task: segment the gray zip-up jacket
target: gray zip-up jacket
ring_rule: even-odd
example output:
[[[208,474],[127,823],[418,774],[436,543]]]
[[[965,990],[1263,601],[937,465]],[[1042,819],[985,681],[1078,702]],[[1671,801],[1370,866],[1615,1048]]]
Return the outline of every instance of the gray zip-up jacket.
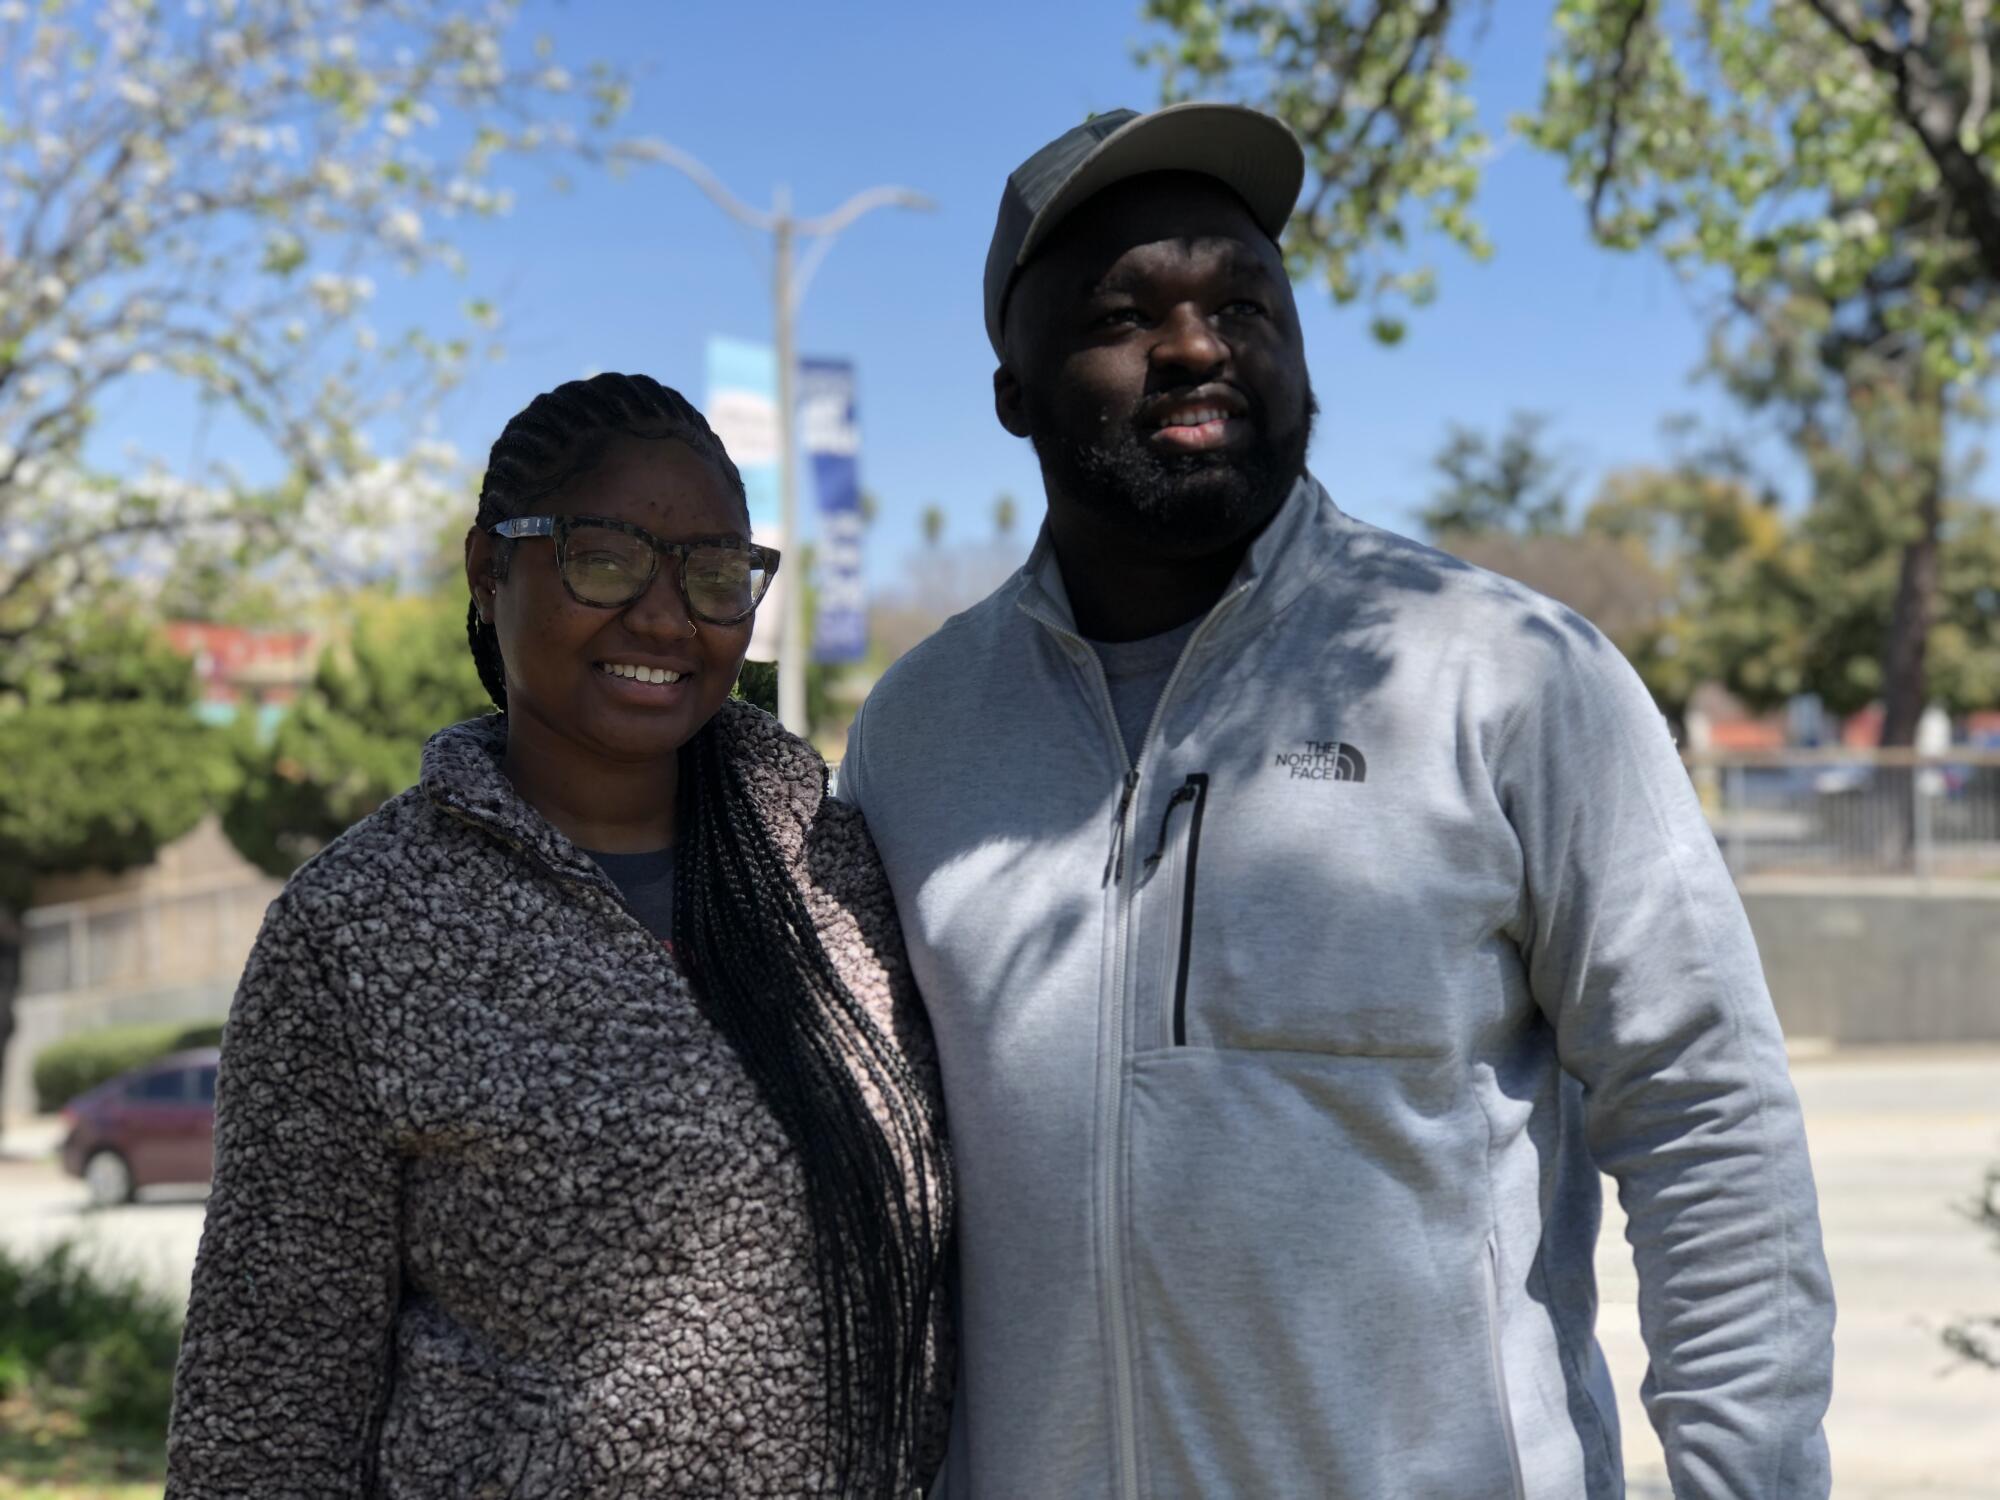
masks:
[[[1328,1497],[1332,1500],[1605,1500],[1623,1494],[1614,1398],[1593,1333],[1600,1166],[1616,1179],[1629,1220],[1651,1367],[1643,1392],[1681,1500],[1824,1498],[1833,1311],[1800,1115],[1750,930],[1664,723],[1628,664],[1586,621],[1524,588],[1349,518],[1305,478],[1187,646],[1130,767],[1095,653],[1078,637],[1046,536],[1018,575],[892,668],[855,722],[838,792],[862,808],[885,863],[935,1032],[953,1124],[961,1195],[961,1380],[946,1471],[949,1500]]]

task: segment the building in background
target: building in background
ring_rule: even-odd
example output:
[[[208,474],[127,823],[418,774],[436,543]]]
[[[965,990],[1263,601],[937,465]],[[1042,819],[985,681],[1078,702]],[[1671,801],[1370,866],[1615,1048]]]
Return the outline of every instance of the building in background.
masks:
[[[269,734],[314,675],[323,642],[316,633],[303,631],[269,631],[195,621],[173,621],[165,626],[165,636],[174,649],[192,660],[201,687],[197,712],[206,723],[229,724],[246,715],[254,716],[260,733]]]

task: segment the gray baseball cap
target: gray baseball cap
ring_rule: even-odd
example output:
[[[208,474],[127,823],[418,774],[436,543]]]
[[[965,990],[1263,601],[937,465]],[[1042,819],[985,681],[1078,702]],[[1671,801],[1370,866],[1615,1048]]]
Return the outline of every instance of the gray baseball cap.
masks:
[[[984,298],[986,327],[996,353],[1001,353],[1003,312],[1015,278],[1060,223],[1089,198],[1120,181],[1155,171],[1190,171],[1214,177],[1238,193],[1264,232],[1277,240],[1297,200],[1305,170],[1303,152],[1289,128],[1276,117],[1239,105],[1189,102],[1142,114],[1123,109],[1099,115],[1043,146],[1016,169],[1006,183],[985,267]]]

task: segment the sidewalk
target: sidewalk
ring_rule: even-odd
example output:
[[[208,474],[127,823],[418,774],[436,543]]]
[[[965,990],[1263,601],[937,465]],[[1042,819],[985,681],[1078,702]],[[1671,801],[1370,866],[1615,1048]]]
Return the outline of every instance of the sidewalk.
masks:
[[[0,1163],[12,1161],[44,1161],[54,1156],[68,1132],[68,1127],[59,1116],[50,1115],[15,1119],[0,1131]]]

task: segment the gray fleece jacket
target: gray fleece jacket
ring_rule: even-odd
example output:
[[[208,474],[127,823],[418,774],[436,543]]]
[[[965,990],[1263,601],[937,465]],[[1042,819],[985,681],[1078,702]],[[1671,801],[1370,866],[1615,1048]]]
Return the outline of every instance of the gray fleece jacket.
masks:
[[[820,1464],[824,1348],[805,1186],[797,1154],[674,958],[630,913],[600,869],[517,795],[499,765],[505,721],[493,716],[442,731],[424,749],[422,779],[304,865],[271,908],[232,1007],[222,1051],[216,1169],[176,1381],[166,1483],[169,1500],[637,1499],[835,1494]],[[841,977],[929,1089],[935,1065],[879,865],[854,811],[827,800],[820,757],[756,708],[729,703],[716,725]],[[927,1391],[925,1475],[942,1449],[947,1371]]]
[[[946,1468],[948,1499],[1608,1500],[1623,1493],[1614,1397],[1593,1334],[1600,1167],[1616,1179],[1630,1225],[1650,1367],[1643,1391],[1681,1500],[1796,1500],[1827,1496],[1832,1300],[1798,1106],[1750,930],[1660,714],[1622,656],[1577,615],[1510,582],[1346,517],[1305,478],[1184,651],[1130,767],[1096,656],[1077,635],[1046,536],[1020,573],[895,666],[853,728],[838,792],[862,808],[884,859],[939,1047],[961,1187],[961,1380]]]

